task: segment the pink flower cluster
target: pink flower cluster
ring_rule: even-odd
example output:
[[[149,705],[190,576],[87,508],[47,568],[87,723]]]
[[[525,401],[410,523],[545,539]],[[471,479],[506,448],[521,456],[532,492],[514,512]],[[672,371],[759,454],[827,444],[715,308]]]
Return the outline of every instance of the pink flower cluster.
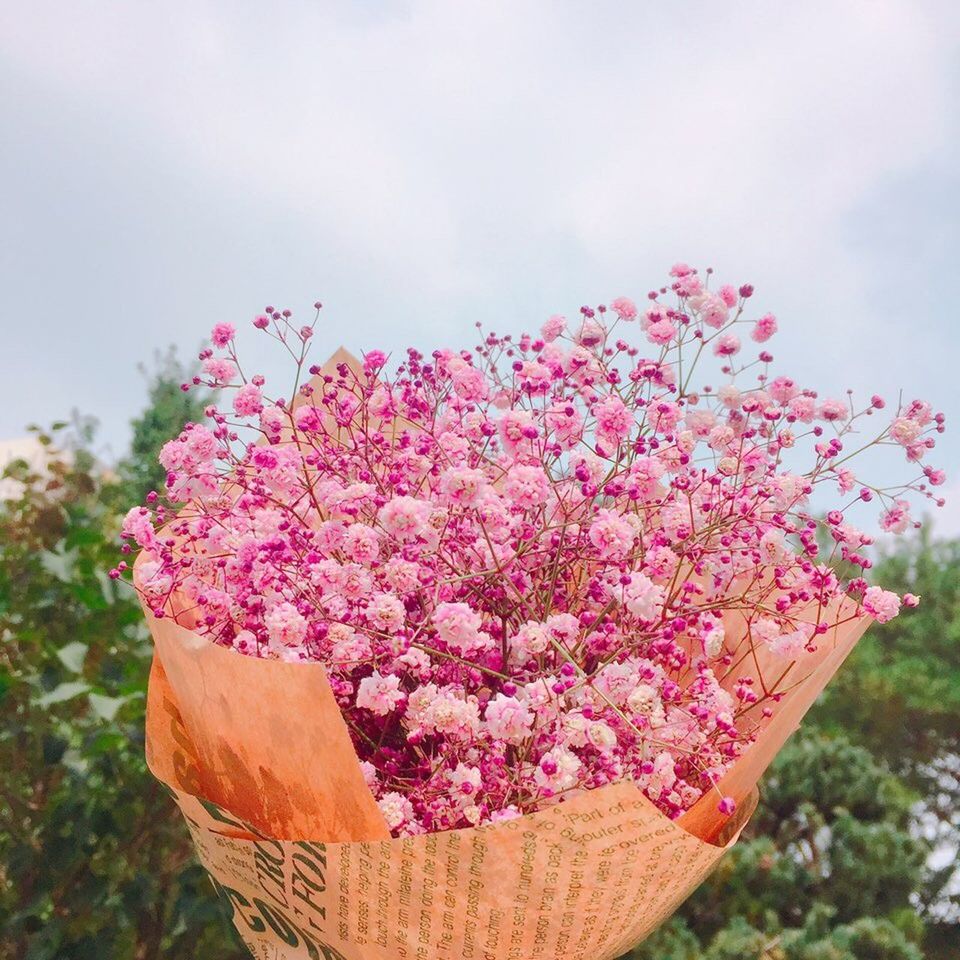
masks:
[[[443,830],[514,817],[602,785],[630,778],[663,812],[676,817],[709,791],[755,736],[759,723],[829,627],[840,597],[853,598],[855,613],[885,621],[915,602],[865,582],[871,536],[854,524],[855,509],[878,509],[882,529],[898,533],[911,527],[910,500],[933,497],[943,472],[920,465],[944,422],[921,400],[903,405],[885,419],[879,396],[859,409],[850,398],[835,401],[770,372],[770,353],[743,360],[741,330],[763,345],[778,329],[773,314],[747,319],[751,286],[709,288],[710,276],[678,263],[666,286],[641,307],[626,297],[581,312],[575,324],[554,315],[538,335],[486,336],[474,352],[438,350],[427,357],[411,349],[391,377],[382,352],[304,377],[312,325],[296,328],[288,312],[268,308],[253,324],[293,354],[299,387],[287,398],[268,398],[263,377],[242,374],[232,325],[217,324],[195,383],[234,390],[230,404],[208,410],[208,425],[190,424],[163,448],[167,506],[154,494],[124,522],[125,550],[144,550],[137,586],[157,617],[174,615],[211,640],[246,655],[325,664],[369,784],[395,835]],[[854,473],[853,457],[862,447],[900,446],[912,478],[878,487]],[[781,666],[763,683],[743,673],[744,660],[760,647]],[[712,386],[693,382],[704,362],[714,364]],[[830,497],[825,517],[815,502]]]

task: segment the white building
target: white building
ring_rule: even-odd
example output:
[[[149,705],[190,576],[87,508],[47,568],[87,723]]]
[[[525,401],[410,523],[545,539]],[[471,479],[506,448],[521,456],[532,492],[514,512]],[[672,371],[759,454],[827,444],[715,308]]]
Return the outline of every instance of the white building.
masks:
[[[35,437],[30,436],[0,442],[0,500],[6,500],[18,498],[22,491],[22,484],[10,478],[3,478],[2,474],[9,464],[17,460],[25,460],[33,470],[39,471],[43,469],[48,456],[48,451]]]

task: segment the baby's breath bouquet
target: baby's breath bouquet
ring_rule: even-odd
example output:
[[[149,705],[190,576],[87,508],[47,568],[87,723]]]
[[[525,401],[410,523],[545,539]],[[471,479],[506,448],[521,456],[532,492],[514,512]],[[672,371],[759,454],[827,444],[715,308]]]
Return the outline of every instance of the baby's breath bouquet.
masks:
[[[755,781],[865,627],[919,601],[867,583],[871,537],[860,520],[871,513],[893,535],[914,525],[910,504],[934,496],[945,475],[924,461],[944,423],[926,402],[824,396],[775,370],[766,344],[778,329],[774,315],[752,310],[753,287],[719,284],[680,263],[641,308],[625,296],[519,336],[484,334],[474,351],[409,351],[396,363],[377,350],[315,366],[307,359],[316,321],[298,327],[289,312],[268,308],[253,325],[292,357],[293,384],[278,394],[240,360],[233,325],[218,323],[195,383],[232,397],[162,448],[167,484],[125,518],[126,550],[139,549],[135,579],[159,647],[151,726],[151,762],[181,800],[202,854],[257,956],[404,957],[611,957],[651,930],[710,868],[748,814]],[[901,453],[903,477],[878,483],[863,475],[858,454],[874,446]],[[312,865],[297,883],[297,842]]]

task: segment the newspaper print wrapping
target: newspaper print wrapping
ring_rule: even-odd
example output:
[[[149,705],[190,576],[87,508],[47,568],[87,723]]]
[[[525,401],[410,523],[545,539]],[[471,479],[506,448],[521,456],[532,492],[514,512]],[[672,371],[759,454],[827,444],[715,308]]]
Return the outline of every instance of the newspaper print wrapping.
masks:
[[[612,960],[646,937],[696,888],[738,836],[756,803],[756,781],[870,622],[845,602],[832,611],[833,625],[792,685],[787,677],[778,688],[785,691],[757,741],[723,778],[721,790],[739,801],[732,818],[718,813],[716,795],[707,796],[677,821],[668,820],[632,783],[610,785],[506,823],[393,840],[364,781],[345,725],[320,664],[293,664],[244,657],[207,641],[169,619],[147,617],[157,648],[148,699],[147,750],[151,771],[171,789],[185,817],[199,856],[254,957],[264,960],[536,960]],[[737,673],[770,676],[759,653]],[[727,631],[745,628],[730,616]]]

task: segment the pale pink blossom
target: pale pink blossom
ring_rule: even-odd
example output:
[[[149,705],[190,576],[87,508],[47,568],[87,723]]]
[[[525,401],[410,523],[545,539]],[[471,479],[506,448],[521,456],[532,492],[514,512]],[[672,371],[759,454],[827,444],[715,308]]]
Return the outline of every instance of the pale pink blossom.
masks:
[[[129,510],[125,516],[122,525],[122,533],[128,538],[133,540],[139,546],[146,549],[151,549],[157,541],[153,526],[153,516],[152,512],[143,507],[134,507]]]
[[[778,403],[782,405],[787,403],[799,394],[800,390],[795,381],[789,377],[779,376],[772,381],[768,387],[768,391],[771,397]]]
[[[605,438],[615,443],[627,438],[634,424],[634,420],[628,409],[617,396],[608,396],[594,405],[592,412],[596,419],[598,432]]]
[[[220,322],[215,325],[211,332],[211,340],[215,347],[222,348],[226,347],[233,339],[235,335],[235,328],[232,324],[225,322]]]
[[[821,403],[818,413],[820,418],[827,421],[836,421],[845,419],[848,416],[849,410],[847,403],[838,399],[827,399]]]
[[[648,340],[653,343],[662,346],[669,344],[677,336],[677,327],[671,320],[664,318],[649,323],[646,328],[646,335]]]
[[[561,746],[557,746],[544,755],[534,773],[534,779],[538,785],[555,793],[560,793],[570,789],[576,785],[579,772],[581,768],[581,762],[572,752]]]
[[[803,395],[794,397],[789,401],[788,408],[788,414],[803,423],[811,423],[816,415],[816,401],[811,397]]]
[[[460,358],[456,358],[448,363],[455,393],[461,398],[468,401],[474,401],[482,399],[486,396],[488,387],[483,373]]]
[[[741,391],[733,384],[725,384],[717,391],[718,397],[723,405],[729,409],[735,409],[739,407],[741,402]]]
[[[541,328],[541,334],[544,340],[548,343],[553,341],[562,334],[565,328],[566,322],[565,318],[559,315],[553,315],[546,320]]]
[[[659,617],[665,596],[665,592],[663,588],[657,585],[644,574],[635,572],[629,575],[630,582],[623,587],[624,604],[633,616],[645,621],[653,621]]]
[[[324,421],[324,413],[322,409],[312,404],[304,404],[296,408],[293,418],[297,430],[308,433],[315,433],[323,429]]]
[[[734,286],[726,284],[719,287],[718,294],[728,308],[733,308],[737,304],[739,297],[738,292]]]
[[[434,614],[433,623],[440,637],[448,647],[461,653],[472,653],[486,645],[488,638],[482,631],[482,618],[469,606],[463,602],[452,603],[446,602],[438,605]]]
[[[565,447],[573,446],[581,439],[583,428],[583,415],[572,403],[567,402],[555,404],[548,409],[545,416],[545,423],[552,432],[553,437]]]
[[[519,627],[509,642],[510,658],[516,662],[524,662],[545,652],[550,648],[551,632],[550,627],[546,624],[535,621],[528,621]]]
[[[632,299],[625,297],[618,297],[611,301],[610,306],[620,319],[628,321],[637,318],[637,309],[636,305]]]
[[[378,671],[374,671],[372,675],[361,680],[358,687],[356,702],[358,707],[368,710],[377,715],[384,716],[395,710],[399,704],[404,701],[405,695],[400,689],[400,678],[396,676],[382,676]]]
[[[432,509],[430,503],[405,495],[393,498],[379,510],[378,520],[389,535],[401,541],[408,542],[413,541],[423,534],[427,527]]]
[[[440,490],[451,502],[464,507],[472,507],[477,505],[481,500],[488,485],[487,477],[482,470],[465,467],[451,467],[442,474],[440,484]]]
[[[343,551],[350,559],[363,564],[370,564],[378,558],[380,553],[380,537],[376,530],[368,526],[354,523],[350,525],[345,532],[342,544]]]
[[[904,446],[909,446],[915,442],[922,432],[922,426],[918,420],[913,419],[906,417],[897,417],[892,423],[889,431],[892,439]]]
[[[259,415],[263,409],[263,400],[260,388],[251,383],[241,387],[234,396],[233,406],[236,414],[241,417],[251,417]]]
[[[865,591],[863,602],[864,609],[880,623],[884,623],[898,616],[901,600],[895,593],[885,590],[878,586],[871,586]]]
[[[880,520],[881,528],[886,532],[900,534],[906,531],[911,524],[909,500],[897,499],[883,513]]]
[[[578,343],[585,347],[592,347],[602,342],[606,332],[602,324],[595,320],[591,319],[585,319],[582,324],[576,338]]]
[[[370,602],[366,611],[366,616],[369,621],[376,629],[393,634],[403,625],[406,615],[405,607],[397,596],[387,593],[382,593],[374,597]]]
[[[186,433],[186,453],[198,463],[206,463],[212,461],[220,451],[219,441],[211,431],[202,425],[190,424]]]
[[[776,318],[772,313],[768,313],[759,318],[755,323],[751,333],[751,337],[755,342],[760,343],[766,342],[777,332],[778,326]]]
[[[302,643],[306,635],[308,626],[306,619],[297,609],[294,605],[288,602],[282,602],[273,606],[264,617],[264,621],[271,643],[281,647],[291,647]]]
[[[415,815],[411,802],[399,792],[392,791],[383,795],[377,802],[380,810],[388,827],[392,830],[398,830],[413,820]]]
[[[221,386],[228,384],[233,380],[237,372],[235,364],[231,361],[225,358],[215,357],[208,357],[202,363],[202,370],[210,379],[214,385]]]
[[[483,717],[491,735],[496,739],[511,743],[520,743],[530,735],[533,721],[533,714],[521,701],[498,693],[488,704]]]
[[[698,307],[698,312],[702,321],[708,326],[718,330],[727,322],[729,315],[728,303],[720,296],[711,294],[701,298]]]
[[[549,480],[542,468],[529,465],[520,465],[513,468],[508,474],[503,485],[504,493],[512,502],[515,506],[526,509],[531,509],[544,503],[550,491],[550,485]]]
[[[714,343],[713,347],[713,351],[716,356],[727,357],[732,356],[739,352],[741,346],[739,338],[734,333],[725,333],[718,337]]]
[[[602,557],[619,559],[625,557],[632,548],[636,537],[636,533],[632,526],[625,520],[611,511],[603,509],[597,512],[597,517],[590,526],[589,535],[590,540]]]

